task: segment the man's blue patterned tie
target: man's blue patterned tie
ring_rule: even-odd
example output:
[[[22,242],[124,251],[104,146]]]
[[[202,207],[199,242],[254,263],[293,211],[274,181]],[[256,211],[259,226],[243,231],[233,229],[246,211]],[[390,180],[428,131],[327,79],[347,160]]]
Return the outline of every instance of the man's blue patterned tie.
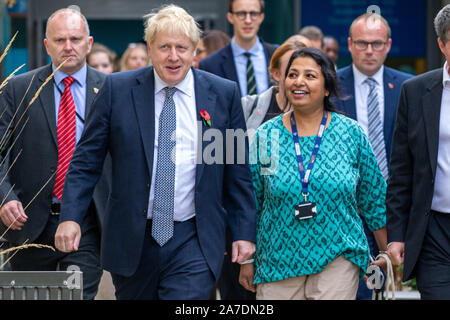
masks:
[[[370,89],[367,101],[368,115],[368,126],[369,140],[372,146],[374,154],[376,158],[384,178],[387,180],[388,176],[388,166],[387,162],[383,128],[383,123],[381,119],[379,108],[379,102],[377,88],[377,82],[372,78],[367,78],[365,82],[369,85]]]
[[[152,235],[156,242],[161,246],[165,244],[172,238],[174,222],[173,223],[174,205],[175,169],[175,155],[176,141],[172,137],[176,137],[175,133],[176,129],[176,109],[173,96],[177,89],[173,86],[164,88],[166,95],[159,121],[158,151],[154,195],[152,225]]]

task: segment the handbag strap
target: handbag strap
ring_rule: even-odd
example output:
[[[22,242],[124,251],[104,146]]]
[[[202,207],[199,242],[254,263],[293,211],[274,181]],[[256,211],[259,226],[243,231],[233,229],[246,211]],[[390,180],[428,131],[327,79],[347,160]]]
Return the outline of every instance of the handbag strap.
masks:
[[[384,258],[386,261],[387,265],[386,270],[387,268],[386,281],[386,297],[387,299],[387,294],[389,291],[389,287],[391,290],[392,300],[395,300],[395,281],[392,263],[389,257],[386,253],[379,253],[381,254],[377,255],[376,260],[380,258]]]

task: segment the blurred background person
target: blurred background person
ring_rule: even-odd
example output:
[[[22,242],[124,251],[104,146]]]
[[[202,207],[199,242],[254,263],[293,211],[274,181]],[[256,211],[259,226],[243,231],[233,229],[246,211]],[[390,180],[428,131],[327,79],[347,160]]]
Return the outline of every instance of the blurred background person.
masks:
[[[227,34],[219,30],[208,30],[204,31],[197,47],[196,55],[194,59],[194,67],[198,68],[200,61],[216,51],[224,47],[230,43],[231,39]]]
[[[306,45],[306,47],[311,47],[312,45],[311,41],[306,37],[298,34],[294,34],[285,40],[285,44],[287,42],[296,42],[294,41],[300,42]]]
[[[369,264],[369,248],[358,211],[364,216],[370,227],[382,239],[386,239],[385,195],[386,185],[367,137],[357,122],[338,113],[329,98],[339,94],[335,68],[332,62],[324,52],[315,48],[303,48],[293,53],[288,63],[283,79],[285,83],[285,96],[291,111],[278,116],[260,126],[251,144],[250,159],[257,210],[257,234],[254,261],[241,265],[240,283],[247,289],[256,292],[257,300],[276,299],[293,300],[356,299],[359,279],[364,275]],[[384,258],[375,263],[381,265]],[[270,166],[262,164],[270,162]]]
[[[265,42],[258,36],[258,32],[265,17],[264,12],[265,4],[265,0],[228,0],[228,6],[227,19],[229,23],[233,25],[233,35],[231,43],[202,60],[199,64],[199,68],[224,78],[234,81],[239,84],[240,91],[242,96],[262,93],[270,87],[268,69],[269,61],[277,46]],[[231,299],[237,299],[233,295]]]
[[[93,43],[91,51],[87,56],[87,61],[88,65],[106,74],[110,74],[118,70],[115,69],[115,63],[117,58],[117,54],[104,45],[99,43]]]
[[[149,65],[150,63],[147,51],[146,45],[142,43],[130,43],[120,59],[120,71],[125,71],[138,69]]]
[[[332,36],[328,35],[323,37],[323,51],[328,55],[335,65],[337,65],[337,63],[339,56],[339,44],[336,38]]]
[[[306,26],[302,28],[301,28],[299,32],[300,35],[304,36],[310,40],[312,44],[312,46],[318,49],[322,50],[323,46],[323,33],[319,27],[315,26]]]
[[[261,124],[285,111],[286,105],[284,94],[284,87],[282,79],[286,69],[289,60],[292,54],[295,50],[309,46],[311,46],[311,42],[306,38],[299,35],[296,35],[289,38],[279,47],[275,51],[270,61],[269,70],[271,77],[276,84],[264,92],[259,95],[252,95],[244,97],[241,99],[244,112],[244,116],[246,120],[247,129],[257,129]]]

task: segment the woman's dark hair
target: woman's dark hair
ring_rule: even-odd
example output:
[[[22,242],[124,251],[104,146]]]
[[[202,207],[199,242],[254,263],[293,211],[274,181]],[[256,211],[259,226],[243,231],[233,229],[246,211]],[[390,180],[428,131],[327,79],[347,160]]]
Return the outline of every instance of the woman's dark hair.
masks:
[[[324,106],[325,110],[332,112],[336,112],[340,113],[335,106],[332,100],[338,98],[343,98],[340,92],[336,73],[335,66],[331,59],[322,51],[316,48],[311,47],[307,47],[295,51],[292,55],[288,63],[285,74],[285,80],[289,72],[290,67],[295,59],[301,57],[308,57],[313,59],[321,68],[322,73],[325,79],[325,88],[330,94],[324,98]]]

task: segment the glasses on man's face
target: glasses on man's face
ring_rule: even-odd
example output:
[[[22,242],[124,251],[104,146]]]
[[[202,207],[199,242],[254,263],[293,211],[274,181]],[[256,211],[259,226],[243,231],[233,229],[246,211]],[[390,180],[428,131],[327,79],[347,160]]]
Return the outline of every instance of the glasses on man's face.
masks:
[[[251,20],[255,20],[260,17],[261,13],[262,12],[252,11],[249,12],[245,11],[239,11],[237,12],[231,12],[240,20],[245,20],[248,14],[249,15],[250,15]]]
[[[369,42],[361,40],[355,40],[357,41],[352,41],[355,46],[356,49],[359,50],[366,50],[370,44],[374,51],[382,51],[387,43],[388,42],[378,41]]]

